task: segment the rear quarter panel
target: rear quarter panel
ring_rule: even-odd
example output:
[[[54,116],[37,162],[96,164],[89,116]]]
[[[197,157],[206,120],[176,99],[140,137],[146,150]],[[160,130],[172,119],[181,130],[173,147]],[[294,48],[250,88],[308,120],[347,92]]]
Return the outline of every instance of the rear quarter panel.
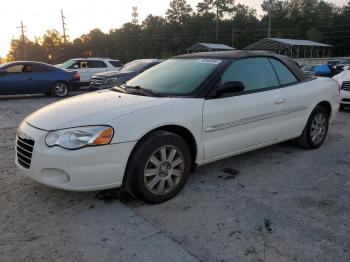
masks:
[[[38,89],[43,92],[49,92],[52,86],[52,84],[58,81],[63,81],[69,83],[70,80],[72,76],[71,72],[60,71],[56,70],[58,71],[43,72],[37,73],[37,75],[36,80]]]
[[[290,111],[287,121],[287,131],[286,136],[299,136],[302,132],[309,118],[311,113],[318,104],[325,101],[329,103],[332,107],[332,114],[331,116],[333,120],[338,111],[340,99],[339,94],[339,85],[334,79],[322,77],[318,77],[318,78],[287,87],[286,86],[286,90],[288,95],[288,100]],[[295,112],[292,111],[295,109]]]

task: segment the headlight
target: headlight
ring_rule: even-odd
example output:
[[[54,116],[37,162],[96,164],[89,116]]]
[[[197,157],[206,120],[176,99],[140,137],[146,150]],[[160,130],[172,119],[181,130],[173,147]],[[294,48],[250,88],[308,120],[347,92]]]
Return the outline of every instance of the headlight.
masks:
[[[64,129],[50,132],[46,138],[46,142],[47,146],[51,147],[55,146],[59,146],[66,149],[77,149],[89,146],[105,145],[110,143],[113,137],[114,132],[112,127],[106,126],[89,126],[85,127],[80,127],[68,129]]]
[[[113,84],[114,83],[119,79],[115,77],[113,78],[109,78],[104,81],[104,84]]]

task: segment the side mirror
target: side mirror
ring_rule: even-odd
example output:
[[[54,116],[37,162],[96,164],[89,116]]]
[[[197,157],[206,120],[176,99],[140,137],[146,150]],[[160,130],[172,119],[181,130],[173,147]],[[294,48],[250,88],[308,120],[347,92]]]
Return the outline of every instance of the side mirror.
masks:
[[[0,76],[2,76],[6,75],[7,72],[5,71],[7,70],[1,69],[0,70]]]
[[[74,65],[73,68],[75,69],[79,69],[79,66],[78,65]]]
[[[240,92],[244,91],[245,87],[243,83],[239,81],[230,81],[223,83],[217,90],[214,97],[228,97]]]

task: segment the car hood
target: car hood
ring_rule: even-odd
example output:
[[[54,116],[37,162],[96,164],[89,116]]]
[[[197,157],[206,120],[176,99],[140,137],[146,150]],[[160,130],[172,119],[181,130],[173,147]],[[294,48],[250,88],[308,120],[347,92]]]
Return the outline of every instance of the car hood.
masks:
[[[347,71],[342,71],[342,72],[334,76],[333,78],[338,81],[341,86],[343,82],[346,81],[350,81],[350,70],[345,70]]]
[[[48,131],[73,127],[89,125],[97,125],[108,124],[108,121],[131,113],[151,107],[158,106],[181,99],[181,98],[154,97],[142,96],[121,93],[109,90],[104,90],[73,97],[59,101],[42,108],[30,115],[25,120],[26,122],[34,127]]]
[[[118,76],[120,77],[126,75],[128,75],[134,73],[133,71],[122,71],[124,72],[116,71],[109,71],[105,72],[99,73],[93,76],[102,77],[118,77]]]

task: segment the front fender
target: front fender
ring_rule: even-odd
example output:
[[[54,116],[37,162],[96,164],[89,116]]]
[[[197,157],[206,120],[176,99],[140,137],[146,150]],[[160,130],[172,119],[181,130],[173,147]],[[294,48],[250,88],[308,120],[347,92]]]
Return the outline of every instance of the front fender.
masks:
[[[148,133],[163,126],[173,125],[183,127],[192,133],[197,145],[197,161],[203,159],[202,126],[202,112],[204,99],[198,98],[185,98],[173,103],[164,104],[159,106],[144,109],[110,121],[108,124],[114,127],[115,131],[115,135],[111,143],[121,143],[133,141],[138,141]]]

